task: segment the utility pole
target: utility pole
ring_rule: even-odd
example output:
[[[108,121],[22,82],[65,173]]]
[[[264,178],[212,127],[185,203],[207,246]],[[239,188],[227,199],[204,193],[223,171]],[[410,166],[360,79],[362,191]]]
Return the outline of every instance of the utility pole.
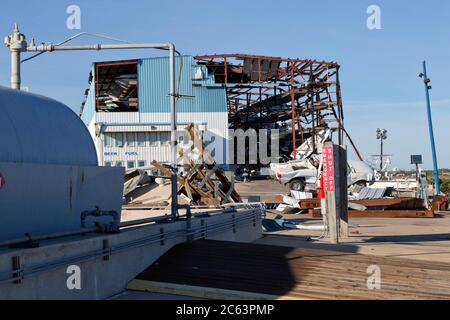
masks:
[[[418,76],[423,79],[425,88],[426,101],[429,132],[431,147],[433,161],[434,171],[435,191],[436,195],[440,195],[441,191],[440,190],[439,175],[439,171],[437,159],[435,143],[433,126],[431,109],[430,96],[430,90],[432,90],[432,86],[428,84],[432,81],[427,77],[427,70],[426,61],[423,61],[423,72]]]
[[[380,171],[383,171],[383,163],[384,151],[383,149],[384,145],[384,140],[388,139],[387,138],[387,130],[385,129],[377,129],[376,134],[377,132],[377,139],[380,140],[381,147],[380,156]]]

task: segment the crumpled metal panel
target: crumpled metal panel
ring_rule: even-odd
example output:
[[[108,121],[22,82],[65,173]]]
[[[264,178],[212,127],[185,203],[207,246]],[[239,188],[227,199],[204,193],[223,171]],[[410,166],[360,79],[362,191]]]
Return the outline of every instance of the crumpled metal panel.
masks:
[[[370,199],[379,199],[383,198],[387,190],[387,188],[371,188],[367,187],[363,189],[362,189],[357,199],[359,200]]]
[[[265,59],[252,59],[244,59],[244,73],[246,73],[252,81],[258,81],[260,78],[260,81],[267,81],[273,77],[276,77],[278,74],[278,70],[280,65],[280,61],[276,61]]]

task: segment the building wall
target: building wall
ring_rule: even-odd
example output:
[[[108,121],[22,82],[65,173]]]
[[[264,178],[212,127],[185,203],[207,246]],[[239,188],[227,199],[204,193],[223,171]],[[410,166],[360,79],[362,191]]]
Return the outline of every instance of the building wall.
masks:
[[[170,146],[162,142],[155,146],[146,145],[141,147],[124,145],[123,147],[105,147],[105,134],[120,133],[134,133],[143,132],[148,135],[154,132],[170,132],[169,67],[169,59],[165,57],[141,59],[138,66],[138,112],[95,112],[95,78],[92,82],[83,113],[82,118],[89,129],[96,145],[98,157],[100,165],[126,165],[128,161],[134,161],[136,166],[138,161],[145,161],[148,167],[153,159],[162,162],[171,162]],[[181,133],[188,124],[193,123],[199,126],[199,130],[205,131],[204,138],[205,142],[211,142],[212,153],[218,163],[225,164],[228,152],[228,118],[226,92],[224,87],[214,84],[214,75],[207,75],[207,69],[203,66],[197,66],[192,56],[185,56],[176,59],[177,80],[181,65],[182,71],[179,84],[179,94],[185,97],[179,99],[177,103],[177,113],[179,130]],[[203,80],[195,80],[200,67],[203,75]]]
[[[181,58],[176,58],[177,88],[179,83],[178,94],[186,96],[178,100],[177,107],[179,113],[200,112],[227,112],[227,100],[225,87],[214,85],[214,75],[208,75],[206,67],[197,65],[192,56],[184,56]],[[151,113],[170,112],[169,81],[169,60],[165,57],[151,58],[140,60],[138,70],[139,110],[143,113]],[[199,67],[201,68],[204,76],[204,80],[194,80]],[[180,65],[182,65],[180,81],[178,82],[179,77]]]
[[[95,111],[95,83],[94,79],[93,79],[90,85],[88,96],[87,95],[85,106],[84,104],[83,112],[81,116],[81,118],[86,125],[87,125],[91,122],[94,117]],[[92,74],[94,74],[94,72],[92,69]]]
[[[151,113],[135,115],[128,113],[123,114],[115,113],[98,113],[96,116],[97,123],[102,123],[106,124],[102,131],[103,133],[96,141],[97,148],[100,152],[99,157],[99,161],[103,166],[107,161],[115,164],[119,161],[136,161],[145,160],[148,166],[153,159],[160,162],[171,162],[170,145],[166,144],[161,140],[157,146],[152,146],[147,142],[145,147],[139,147],[136,142],[135,147],[131,147],[126,144],[122,147],[116,147],[114,144],[110,147],[105,147],[105,134],[116,133],[125,133],[129,132],[133,133],[142,132],[146,133],[163,132],[170,132],[170,113]],[[208,112],[204,113],[200,112],[194,113],[182,113],[178,114],[178,126],[179,136],[183,133],[184,129],[188,124],[193,123],[198,126],[198,130],[205,131],[204,140],[207,144],[214,140],[210,145],[213,155],[218,163],[224,165],[228,151],[228,130],[227,113]],[[140,115],[140,119],[135,118]]]

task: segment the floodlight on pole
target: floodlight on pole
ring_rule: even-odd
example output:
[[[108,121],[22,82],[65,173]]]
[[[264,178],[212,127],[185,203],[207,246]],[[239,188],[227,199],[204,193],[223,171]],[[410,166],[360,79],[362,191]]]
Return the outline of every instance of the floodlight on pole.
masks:
[[[377,129],[376,133],[377,135],[377,140],[380,140],[380,171],[384,170],[383,169],[383,158],[384,154],[383,147],[384,140],[388,139],[387,138],[387,132],[389,132],[385,129]]]

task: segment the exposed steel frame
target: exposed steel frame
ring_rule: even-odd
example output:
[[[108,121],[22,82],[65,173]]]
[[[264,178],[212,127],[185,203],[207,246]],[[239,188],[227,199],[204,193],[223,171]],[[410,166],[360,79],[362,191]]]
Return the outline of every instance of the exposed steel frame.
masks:
[[[135,59],[133,60],[122,60],[118,61],[98,62],[94,63],[95,77],[95,107],[97,111],[99,104],[98,98],[99,94],[99,69],[103,67],[117,66],[128,65],[137,65],[140,61]]]
[[[344,143],[344,134],[348,137],[358,156],[362,159],[358,151],[344,128],[344,117],[341,90],[339,79],[340,66],[335,62],[330,62],[305,59],[295,59],[276,57],[241,54],[215,54],[198,56],[194,58],[200,63],[206,65],[209,72],[215,75],[216,83],[220,83],[227,87],[228,108],[230,127],[234,129],[263,128],[271,128],[274,124],[289,123],[292,127],[293,150],[296,150],[301,142],[325,128],[333,128],[337,135],[339,145]],[[276,73],[272,74],[265,66],[277,64]],[[248,70],[249,63],[253,69]],[[246,69],[244,60],[248,63]]]

